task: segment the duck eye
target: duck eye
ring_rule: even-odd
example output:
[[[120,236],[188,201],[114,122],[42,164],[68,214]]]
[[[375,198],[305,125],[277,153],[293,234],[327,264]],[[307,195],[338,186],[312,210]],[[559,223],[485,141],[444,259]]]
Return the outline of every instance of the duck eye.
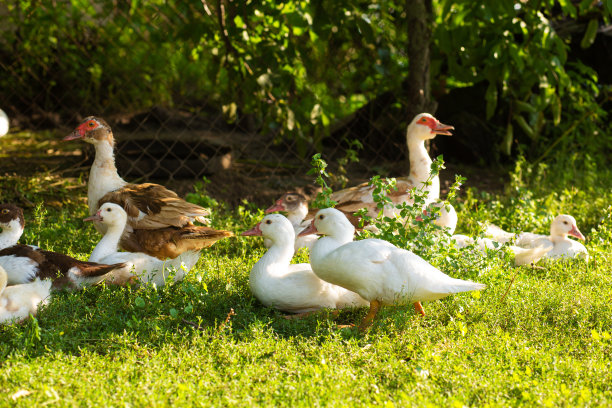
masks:
[[[107,212],[111,212],[111,208],[107,208]]]
[[[8,214],[9,212],[9,210],[7,209],[3,209],[2,212],[2,214]]]
[[[323,220],[321,219],[324,219],[324,215],[320,215],[319,218],[319,219]]]
[[[567,221],[563,221],[563,224],[567,225],[569,223]]]
[[[90,121],[88,124],[89,127],[91,128],[95,127],[96,124],[95,121]]]
[[[426,118],[423,117],[421,120],[421,122],[425,123],[427,121]]]
[[[266,220],[266,224],[270,224],[273,222],[270,220]]]

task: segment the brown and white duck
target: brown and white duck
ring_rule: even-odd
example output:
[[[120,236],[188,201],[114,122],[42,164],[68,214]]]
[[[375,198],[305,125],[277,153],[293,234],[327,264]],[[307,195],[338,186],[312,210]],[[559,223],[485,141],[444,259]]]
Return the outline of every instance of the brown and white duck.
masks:
[[[454,127],[442,123],[433,116],[427,113],[422,113],[414,117],[407,129],[406,139],[409,152],[410,176],[396,178],[397,190],[392,192],[389,196],[394,204],[399,204],[405,202],[412,202],[409,192],[414,187],[421,188],[428,193],[427,203],[437,200],[440,195],[440,182],[438,176],[432,177],[430,185],[423,185],[430,176],[432,161],[425,147],[425,141],[432,139],[439,135],[452,135],[451,131]],[[370,216],[375,217],[378,212],[372,196],[374,188],[366,182],[354,187],[341,190],[332,194],[331,199],[344,206],[343,211],[352,213],[362,208],[367,208]]]
[[[50,291],[52,283],[50,280],[35,280],[34,282],[10,286],[7,286],[8,279],[8,275],[4,269],[0,265],[0,325],[14,321],[21,321],[27,318],[30,314],[35,315],[40,305],[48,303],[50,296]]]
[[[88,186],[88,202],[89,212],[92,217],[105,202],[119,204],[128,213],[128,222],[120,242],[120,248],[132,252],[142,252],[160,259],[174,258],[186,251],[200,250],[209,247],[217,240],[234,235],[230,232],[218,230],[207,227],[193,225],[194,221],[205,223],[210,212],[201,206],[185,201],[174,192],[160,185],[151,183],[135,184],[128,183],[119,176],[115,164],[114,151],[114,138],[111,128],[103,119],[91,116],[83,121],[65,140],[81,139],[95,146],[95,159],[91,168]],[[103,234],[107,228],[102,224],[95,221],[95,228]]]
[[[115,264],[111,265],[80,261],[69,256],[50,251],[42,250],[34,246],[20,244],[16,243],[22,235],[25,224],[23,211],[20,207],[10,204],[0,206],[0,226],[3,230],[0,234],[0,242],[12,244],[0,248],[0,266],[4,268],[8,275],[7,281],[9,285],[23,284],[31,282],[37,279],[52,279],[54,288],[77,288],[87,284],[94,284],[104,280],[114,279],[114,283],[125,283],[125,279],[120,276],[112,276],[112,272],[121,268],[124,264]]]

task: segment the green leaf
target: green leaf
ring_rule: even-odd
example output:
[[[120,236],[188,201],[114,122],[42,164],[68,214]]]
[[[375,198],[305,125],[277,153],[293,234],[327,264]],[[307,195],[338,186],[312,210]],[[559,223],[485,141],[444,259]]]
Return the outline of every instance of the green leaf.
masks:
[[[173,308],[172,307],[169,311],[170,315],[174,318],[176,318],[178,315],[179,314],[177,309]]]
[[[146,307],[145,306],[145,302],[143,298],[139,296],[135,298],[134,303],[137,307],[142,308]]]
[[[597,34],[598,24],[598,18],[593,18],[588,22],[587,28],[583,37],[580,44],[581,48],[585,49],[590,47],[593,43]]]

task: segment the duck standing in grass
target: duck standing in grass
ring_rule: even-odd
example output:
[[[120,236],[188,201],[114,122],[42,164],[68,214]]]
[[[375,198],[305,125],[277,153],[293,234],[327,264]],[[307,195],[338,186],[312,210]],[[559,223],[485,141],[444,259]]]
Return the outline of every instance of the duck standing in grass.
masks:
[[[251,229],[244,232],[242,236],[261,236],[270,241],[271,245],[265,254],[253,267],[250,274],[249,282],[252,293],[266,306],[293,313],[306,313],[324,308],[337,309],[349,307],[363,307],[370,304],[357,294],[339,286],[334,285],[318,278],[313,272],[309,264],[290,264],[294,251],[295,232],[292,223],[285,217],[279,214],[270,214],[265,216],[261,222]]]
[[[104,203],[94,215],[85,219],[84,221],[93,221],[101,223],[105,228],[106,232],[94,249],[89,259],[91,262],[121,263],[125,264],[120,274],[131,277],[130,281],[139,280],[146,283],[152,283],[158,286],[163,286],[174,269],[174,281],[182,280],[186,271],[190,270],[197,262],[199,258],[199,251],[187,251],[172,259],[162,260],[144,253],[130,252],[118,252],[118,246],[128,218],[127,214],[120,205],[112,203]]]
[[[13,321],[21,321],[28,317],[30,314],[35,315],[40,305],[48,303],[50,296],[50,292],[52,283],[51,280],[36,280],[32,282],[11,286],[7,286],[8,280],[8,275],[4,268],[0,265],[0,324],[7,323]]]
[[[151,183],[137,184],[128,183],[119,176],[115,165],[113,132],[108,124],[102,119],[91,116],[87,118],[70,134],[63,140],[75,140],[80,139],[95,146],[95,158],[91,168],[88,184],[88,199],[89,213],[92,217],[104,203],[108,202],[120,205],[128,213],[127,226],[120,239],[119,246],[126,251],[135,252],[142,252],[160,259],[174,258],[187,251],[199,251],[210,246],[220,239],[234,235],[228,231],[220,231],[209,227],[193,225],[194,220],[206,224],[209,211],[201,206],[184,201],[174,192],[160,185]],[[95,221],[95,228],[101,233],[105,232],[105,226]]]
[[[112,278],[108,274],[123,267],[123,264],[101,264],[81,261],[66,255],[50,251],[46,251],[34,246],[17,244],[23,232],[25,225],[23,210],[14,204],[1,204],[0,209],[0,227],[2,231],[0,235],[0,265],[8,272],[8,285],[23,284],[39,279],[52,279],[54,289],[63,288],[74,289],[86,285],[94,284]],[[124,284],[124,281],[118,280],[111,283]]]
[[[440,299],[454,293],[485,289],[485,285],[478,283],[451,278],[412,252],[398,248],[388,242],[377,239],[367,239],[353,242],[354,228],[342,213],[332,208],[319,210],[309,228],[300,235],[316,233],[326,235],[319,239],[310,252],[310,261],[313,271],[319,278],[357,293],[370,302],[370,310],[360,326],[360,330],[365,330],[372,322],[380,307],[386,305],[399,305],[414,303],[416,310],[425,315],[420,302]]]

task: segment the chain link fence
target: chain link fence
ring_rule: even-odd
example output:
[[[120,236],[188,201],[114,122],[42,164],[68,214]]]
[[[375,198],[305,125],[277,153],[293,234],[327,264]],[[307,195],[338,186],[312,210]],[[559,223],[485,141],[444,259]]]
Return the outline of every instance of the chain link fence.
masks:
[[[113,128],[117,142],[116,159],[120,175],[129,180],[193,181],[206,177],[214,181],[218,193],[225,198],[253,197],[260,186],[266,186],[275,192],[309,184],[313,180],[306,175],[312,153],[321,151],[335,173],[342,172],[337,165],[345,155],[349,140],[359,140],[363,145],[360,164],[347,165],[352,178],[366,178],[374,173],[405,172],[405,105],[390,89],[381,89],[350,109],[321,125],[299,127],[291,122],[291,99],[300,100],[300,91],[286,97],[283,114],[271,115],[281,105],[270,89],[254,96],[244,91],[254,81],[261,81],[266,75],[249,75],[248,58],[231,57],[232,39],[221,20],[238,22],[218,13],[228,13],[232,2],[221,0],[213,4],[202,1],[137,2],[95,1],[90,3],[73,1],[36,2],[9,0],[0,5],[0,107],[11,117],[11,131],[51,129],[57,139],[73,129],[84,116],[102,116]],[[90,146],[78,146],[83,151],[70,159],[81,162],[93,159]],[[226,71],[243,81],[234,85],[223,76]],[[219,63],[220,44],[225,44],[227,55]],[[311,103],[311,113],[316,111],[316,103]]]

